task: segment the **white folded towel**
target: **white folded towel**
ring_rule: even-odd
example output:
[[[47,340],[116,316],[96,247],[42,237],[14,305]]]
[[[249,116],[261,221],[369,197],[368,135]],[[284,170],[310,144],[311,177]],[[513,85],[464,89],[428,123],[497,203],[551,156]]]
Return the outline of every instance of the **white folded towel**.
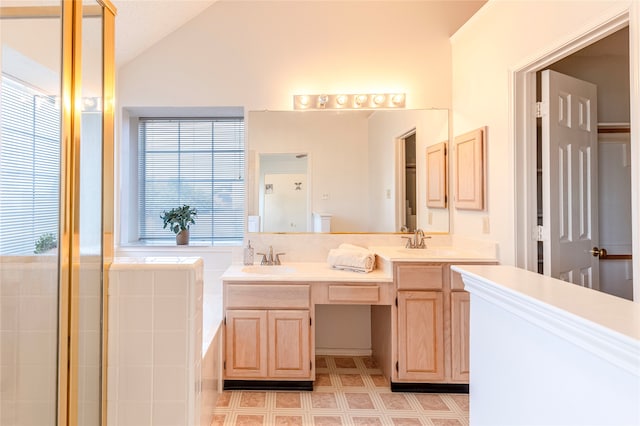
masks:
[[[364,248],[360,247],[343,244],[339,248],[330,250],[328,256],[327,261],[332,268],[352,271],[357,272],[371,272],[375,266],[375,254]]]

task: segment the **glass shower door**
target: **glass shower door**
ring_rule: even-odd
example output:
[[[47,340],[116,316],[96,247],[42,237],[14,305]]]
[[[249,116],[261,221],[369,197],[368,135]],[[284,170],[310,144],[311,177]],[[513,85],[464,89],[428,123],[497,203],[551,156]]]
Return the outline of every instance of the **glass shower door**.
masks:
[[[113,48],[114,9],[108,0],[75,0],[30,2],[3,0],[0,10],[0,387],[0,425],[106,425],[105,394],[105,334],[106,272],[112,256],[113,190]]]
[[[58,348],[57,344],[58,322],[58,264],[60,176],[62,16],[51,15],[45,18],[30,16],[2,20],[0,27],[1,52],[0,111],[0,425],[20,425],[27,424],[56,425]]]

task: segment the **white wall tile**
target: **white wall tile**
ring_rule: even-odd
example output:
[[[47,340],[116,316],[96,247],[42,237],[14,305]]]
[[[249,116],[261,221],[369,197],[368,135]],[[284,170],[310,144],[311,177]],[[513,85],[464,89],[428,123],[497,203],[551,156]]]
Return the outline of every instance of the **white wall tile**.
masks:
[[[5,366],[11,366],[15,365],[17,361],[18,341],[18,336],[19,334],[15,331],[0,331],[0,365]]]
[[[152,426],[151,407],[151,402],[122,402],[118,404],[117,421],[117,426]]]
[[[18,424],[16,404],[13,400],[10,402],[0,399],[0,425],[14,425]]]
[[[119,366],[118,393],[118,397],[120,401],[128,401],[147,402],[151,400],[152,392],[152,366]]]
[[[153,426],[167,426],[186,425],[187,423],[186,407],[184,403],[178,402],[160,402],[156,401],[153,405]]]
[[[152,300],[148,297],[119,297],[119,311],[118,320],[121,325],[121,330],[125,325],[128,330],[135,331],[151,331],[152,327]]]
[[[118,286],[119,296],[150,296],[153,291],[153,277],[148,271],[140,270],[128,270],[124,271],[117,271],[118,277]]]
[[[154,292],[155,296],[182,296],[186,297],[188,290],[188,286],[190,275],[190,270],[181,270],[179,271],[158,271],[153,273],[154,285]]]
[[[19,365],[17,369],[17,399],[24,401],[47,401],[52,399],[56,391],[56,384],[55,375],[52,374],[52,368],[41,365]]]
[[[188,343],[186,333],[182,331],[159,331],[153,333],[153,345],[154,363],[158,365],[178,365],[182,366],[186,365],[187,359],[187,347]]]
[[[50,297],[28,296],[20,297],[19,305],[18,320],[20,331],[36,331],[57,330],[57,299]]]
[[[187,401],[187,391],[186,368],[174,366],[154,366],[153,381],[153,397],[154,401]]]
[[[140,331],[122,331],[119,336],[120,341],[117,361],[119,366],[131,366],[142,365],[149,366],[153,363],[152,352],[152,333],[149,331],[138,332]]]
[[[20,402],[16,404],[17,410],[17,414],[19,419],[17,424],[24,426],[53,426],[57,424],[56,412],[52,404],[44,402]]]
[[[4,295],[0,297],[0,330],[12,331],[16,331],[18,328],[19,297],[15,296],[4,296]]]
[[[154,331],[187,330],[187,302],[186,297],[175,296],[173,297],[155,297],[153,300],[153,312],[154,310],[153,327]]]
[[[20,283],[22,279],[22,271],[21,271],[14,267],[7,267],[3,265],[0,269],[0,297],[18,296],[20,291]]]
[[[17,369],[15,365],[2,365],[0,368],[0,401],[6,402],[11,401],[15,401],[17,398]]]
[[[36,331],[23,331],[18,334],[17,340],[18,350],[17,354],[18,358],[17,363],[20,365],[55,365],[55,361],[57,352],[57,348],[56,341],[57,337],[56,333],[46,331],[42,332]]]

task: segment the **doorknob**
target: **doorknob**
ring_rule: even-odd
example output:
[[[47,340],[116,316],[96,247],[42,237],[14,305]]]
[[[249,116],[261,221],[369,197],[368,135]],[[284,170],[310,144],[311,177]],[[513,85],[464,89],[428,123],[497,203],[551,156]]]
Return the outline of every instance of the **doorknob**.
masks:
[[[603,248],[599,249],[598,247],[594,247],[588,252],[591,253],[593,257],[596,257],[601,258],[607,256],[607,250]]]

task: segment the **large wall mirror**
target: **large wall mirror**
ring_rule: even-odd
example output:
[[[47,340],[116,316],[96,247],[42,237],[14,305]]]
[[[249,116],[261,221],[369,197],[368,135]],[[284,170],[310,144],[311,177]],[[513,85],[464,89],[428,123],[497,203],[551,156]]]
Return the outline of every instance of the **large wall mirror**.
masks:
[[[427,154],[431,147],[448,141],[448,111],[444,109],[419,110],[335,111],[254,111],[247,114],[248,160],[247,192],[248,232],[301,232],[380,233],[405,232],[420,228],[427,232],[449,232],[449,210],[444,193],[437,194],[445,201],[436,205],[428,200],[434,188],[447,187],[447,158],[436,167]]]

